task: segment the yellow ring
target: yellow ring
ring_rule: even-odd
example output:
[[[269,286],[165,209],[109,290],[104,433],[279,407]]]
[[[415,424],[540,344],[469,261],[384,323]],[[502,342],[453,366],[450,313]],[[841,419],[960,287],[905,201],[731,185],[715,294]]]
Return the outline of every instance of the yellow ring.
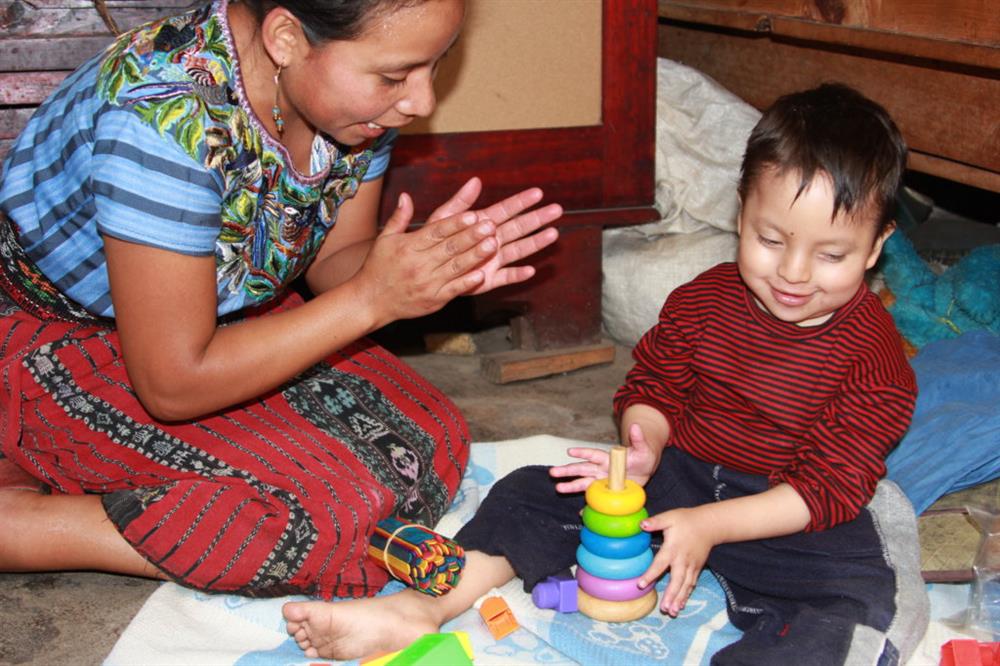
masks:
[[[601,479],[594,482],[587,488],[585,496],[587,504],[595,510],[606,515],[626,515],[634,513],[644,506],[646,498],[644,490],[640,485],[629,479],[625,479],[625,486],[623,490],[610,490],[607,479]]]

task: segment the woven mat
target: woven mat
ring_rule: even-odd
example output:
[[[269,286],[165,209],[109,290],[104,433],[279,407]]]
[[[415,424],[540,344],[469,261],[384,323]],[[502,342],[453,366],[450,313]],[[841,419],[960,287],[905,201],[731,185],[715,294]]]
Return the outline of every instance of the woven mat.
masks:
[[[973,579],[973,564],[981,539],[981,534],[965,513],[965,507],[971,505],[996,508],[1000,506],[1000,479],[944,496],[918,518],[918,530],[921,549],[921,569],[925,580],[929,582],[967,582]]]

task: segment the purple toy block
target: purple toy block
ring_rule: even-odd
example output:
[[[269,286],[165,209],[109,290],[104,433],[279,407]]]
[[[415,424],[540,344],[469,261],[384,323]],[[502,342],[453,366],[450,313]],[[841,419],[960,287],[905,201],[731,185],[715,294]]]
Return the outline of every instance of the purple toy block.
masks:
[[[559,612],[574,612],[578,611],[577,600],[577,582],[570,572],[566,571],[556,575],[548,577],[534,587],[531,594],[533,603],[540,608],[553,608]]]

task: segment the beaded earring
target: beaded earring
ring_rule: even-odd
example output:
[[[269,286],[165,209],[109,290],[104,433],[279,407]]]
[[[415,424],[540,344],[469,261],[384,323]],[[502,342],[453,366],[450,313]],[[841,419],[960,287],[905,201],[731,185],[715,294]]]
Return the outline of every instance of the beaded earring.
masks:
[[[282,137],[284,130],[284,122],[278,102],[280,89],[279,84],[279,80],[282,69],[282,65],[279,64],[274,76],[275,94],[274,104],[272,108],[272,117],[275,124],[278,135],[278,139]]]

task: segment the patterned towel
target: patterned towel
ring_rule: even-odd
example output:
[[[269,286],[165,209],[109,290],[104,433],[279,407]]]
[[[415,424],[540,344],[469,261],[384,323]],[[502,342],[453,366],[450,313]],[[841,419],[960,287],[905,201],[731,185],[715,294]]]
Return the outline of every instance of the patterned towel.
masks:
[[[517,579],[499,590],[522,628],[496,642],[473,609],[444,626],[442,631],[466,631],[470,636],[477,666],[524,664],[567,665],[571,664],[636,666],[645,663],[671,666],[708,664],[711,654],[738,638],[740,632],[727,622],[723,592],[711,574],[704,573],[684,612],[674,620],[655,612],[641,621],[624,624],[605,624],[576,613],[566,614],[536,608]],[[106,666],[132,666],[136,664],[250,666],[334,663],[305,658],[285,632],[280,607],[291,598],[252,599],[231,595],[208,595],[165,583],[155,592],[126,629],[106,661]],[[469,466],[453,506],[435,529],[451,537],[473,514],[493,483],[510,471],[526,464],[558,464],[569,461],[565,452],[568,447],[594,444],[542,435],[518,440],[473,444]],[[968,596],[968,586],[931,585],[932,626],[908,666],[937,665],[942,642],[961,635],[944,620],[958,612]],[[403,584],[393,581],[383,593],[401,590]]]

